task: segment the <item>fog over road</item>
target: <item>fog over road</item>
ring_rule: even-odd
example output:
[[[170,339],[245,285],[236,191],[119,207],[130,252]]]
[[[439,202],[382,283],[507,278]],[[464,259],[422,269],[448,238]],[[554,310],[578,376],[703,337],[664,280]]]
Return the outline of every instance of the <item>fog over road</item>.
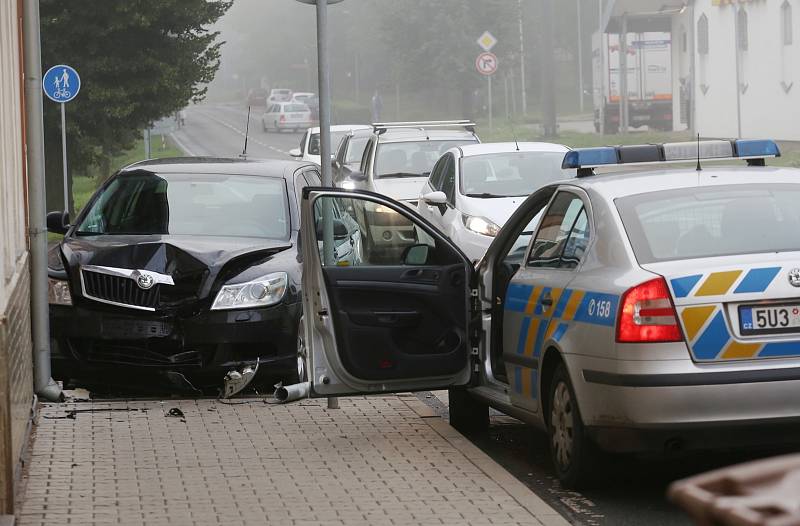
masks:
[[[178,147],[190,156],[237,157],[242,153],[247,125],[247,108],[241,105],[228,104],[210,105],[191,106],[186,111],[185,125],[173,133],[173,139]],[[288,150],[299,146],[302,134],[286,132],[263,132],[261,121],[263,108],[251,108],[247,153],[249,158],[289,159]]]

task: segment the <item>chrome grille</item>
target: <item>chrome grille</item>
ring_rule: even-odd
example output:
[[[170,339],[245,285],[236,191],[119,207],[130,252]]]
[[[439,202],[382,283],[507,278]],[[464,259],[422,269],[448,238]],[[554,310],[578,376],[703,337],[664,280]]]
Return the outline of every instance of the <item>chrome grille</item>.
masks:
[[[81,276],[84,296],[90,299],[121,306],[146,310],[155,310],[159,297],[160,285],[158,284],[147,290],[140,288],[134,279],[98,272],[91,271],[84,268],[81,272]]]

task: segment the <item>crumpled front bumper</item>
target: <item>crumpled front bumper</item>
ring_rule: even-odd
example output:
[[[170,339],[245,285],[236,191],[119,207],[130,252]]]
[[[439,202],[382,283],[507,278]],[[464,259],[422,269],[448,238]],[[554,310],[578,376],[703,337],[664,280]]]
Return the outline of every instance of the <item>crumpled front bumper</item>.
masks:
[[[296,334],[302,308],[300,303],[278,305],[266,308],[228,311],[205,311],[188,316],[130,311],[122,308],[88,305],[50,307],[53,370],[55,379],[81,378],[98,375],[114,383],[147,376],[162,376],[167,373],[182,375],[195,387],[220,386],[227,371],[260,361],[259,378],[278,378],[280,372],[291,371],[296,367]]]

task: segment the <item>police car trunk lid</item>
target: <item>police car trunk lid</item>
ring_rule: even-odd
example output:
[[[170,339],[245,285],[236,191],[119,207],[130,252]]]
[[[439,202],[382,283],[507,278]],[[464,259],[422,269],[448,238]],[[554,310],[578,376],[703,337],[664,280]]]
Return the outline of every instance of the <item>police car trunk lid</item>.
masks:
[[[643,268],[664,276],[669,286],[686,342],[695,361],[708,362],[794,357],[800,355],[800,252],[783,252],[693,259],[645,264]]]

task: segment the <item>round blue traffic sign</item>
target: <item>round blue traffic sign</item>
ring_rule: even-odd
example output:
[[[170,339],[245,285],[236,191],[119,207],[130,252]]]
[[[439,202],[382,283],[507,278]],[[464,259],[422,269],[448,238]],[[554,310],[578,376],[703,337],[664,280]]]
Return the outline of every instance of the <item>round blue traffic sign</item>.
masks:
[[[43,89],[46,96],[55,102],[64,103],[71,101],[76,97],[81,87],[81,82],[80,77],[75,69],[67,65],[56,65],[47,70],[43,78]]]

